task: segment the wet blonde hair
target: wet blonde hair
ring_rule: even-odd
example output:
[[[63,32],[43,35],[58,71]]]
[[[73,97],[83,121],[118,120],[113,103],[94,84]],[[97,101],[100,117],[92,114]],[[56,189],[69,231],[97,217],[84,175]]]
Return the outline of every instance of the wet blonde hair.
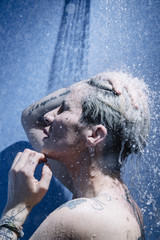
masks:
[[[89,95],[82,99],[82,112],[81,121],[87,124],[100,124],[104,125],[111,134],[113,140],[110,146],[110,151],[113,151],[119,154],[122,162],[129,154],[136,153],[141,153],[145,147],[148,137],[150,125],[150,115],[148,105],[148,99],[147,95],[148,91],[145,83],[137,78],[133,78],[131,75],[121,72],[105,72],[97,75],[88,80],[87,83],[90,87]],[[118,95],[114,90],[111,82],[115,82],[114,81],[118,82],[122,88],[122,93]],[[131,97],[133,94],[138,103],[138,109],[133,105]],[[103,151],[108,150],[106,145],[106,147]]]

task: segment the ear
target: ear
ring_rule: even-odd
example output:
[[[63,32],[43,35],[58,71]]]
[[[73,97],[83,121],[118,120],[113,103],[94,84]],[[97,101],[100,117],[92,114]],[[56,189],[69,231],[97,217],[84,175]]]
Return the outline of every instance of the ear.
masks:
[[[100,125],[93,126],[92,129],[91,128],[89,132],[88,130],[87,141],[87,145],[88,147],[93,146],[100,145],[98,144],[103,144],[105,139],[106,139],[107,134],[107,130],[104,126],[100,124]]]

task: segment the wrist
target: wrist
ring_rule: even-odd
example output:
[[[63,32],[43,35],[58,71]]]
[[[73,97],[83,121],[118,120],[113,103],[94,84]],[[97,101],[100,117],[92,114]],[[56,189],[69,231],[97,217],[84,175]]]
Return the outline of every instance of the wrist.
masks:
[[[29,206],[22,205],[18,205],[14,207],[9,207],[7,204],[4,210],[2,215],[1,220],[6,220],[11,221],[17,226],[22,227],[27,218],[27,217],[29,214],[31,210],[31,207]]]
[[[18,237],[18,240],[19,238],[24,236],[23,228],[16,225],[10,220],[5,219],[1,220],[3,219],[0,219],[0,235],[4,237],[5,236],[6,238],[4,239],[11,239],[15,238],[14,239]]]

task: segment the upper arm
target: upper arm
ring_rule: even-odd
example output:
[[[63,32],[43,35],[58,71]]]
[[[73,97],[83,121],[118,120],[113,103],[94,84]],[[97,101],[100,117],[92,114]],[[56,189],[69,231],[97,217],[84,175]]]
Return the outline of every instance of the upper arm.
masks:
[[[73,212],[66,212],[65,209],[60,209],[62,210],[57,210],[55,211],[46,218],[46,219],[40,226],[32,236],[30,240],[40,240],[38,239],[45,240],[58,240],[56,239],[63,240],[72,239],[72,233],[73,229],[75,230],[72,224],[73,224]]]
[[[60,215],[55,212],[51,213],[46,219],[40,226],[32,236],[30,239],[31,240],[37,240],[41,239],[42,240],[55,240],[57,239],[62,240],[66,240],[67,232],[67,227],[63,218],[61,214]]]
[[[43,116],[48,112],[58,107],[62,102],[70,90],[66,88],[66,89],[63,88],[45,97],[23,110],[21,117],[21,122],[27,136],[31,144],[36,151],[40,151],[40,150],[42,146],[42,139],[46,136],[43,132],[44,127],[46,126],[43,120]]]
[[[73,200],[66,203],[49,215],[32,236],[30,240],[37,240],[41,239],[41,240],[45,239],[50,240],[58,240],[56,239],[63,240],[67,240],[71,239],[78,240],[84,240],[84,235],[87,235],[88,223],[88,214],[86,206],[87,200],[85,199],[76,199],[78,200]]]
[[[21,118],[21,122],[27,136],[32,146],[36,151],[40,151],[42,146],[42,140],[45,136],[46,135],[42,132],[45,126],[45,124],[43,120],[43,116],[48,112],[58,107],[62,102],[68,94],[69,94],[73,87],[81,83],[81,82],[73,85],[69,88],[63,88],[50,94],[47,96],[34,103],[25,109],[22,113]]]

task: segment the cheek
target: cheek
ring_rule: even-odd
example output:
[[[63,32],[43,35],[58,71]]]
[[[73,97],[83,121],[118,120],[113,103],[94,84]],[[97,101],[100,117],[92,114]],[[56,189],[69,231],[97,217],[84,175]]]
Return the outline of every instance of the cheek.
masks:
[[[52,129],[50,136],[52,139],[57,139],[55,140],[65,138],[68,130],[68,126],[62,122],[55,122],[57,123],[53,124]]]
[[[77,138],[78,132],[79,134],[78,127],[78,121],[79,119],[76,114],[68,114],[67,112],[63,114],[63,117],[62,115],[56,118],[56,119],[53,123],[51,127],[51,132],[50,136],[52,140],[56,141],[64,139],[64,138],[68,140],[73,142],[74,139]]]

